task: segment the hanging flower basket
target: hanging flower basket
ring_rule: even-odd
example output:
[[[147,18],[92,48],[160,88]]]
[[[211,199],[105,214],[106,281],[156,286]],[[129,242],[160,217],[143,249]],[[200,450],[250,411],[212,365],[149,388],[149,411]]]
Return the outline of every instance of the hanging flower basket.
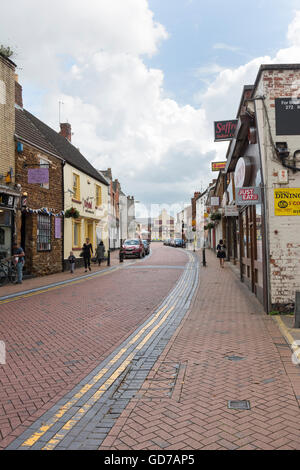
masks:
[[[65,211],[65,218],[72,218],[76,219],[80,217],[79,211],[75,208],[73,207]]]
[[[217,212],[214,212],[214,213],[210,215],[210,219],[214,221],[218,221],[221,220],[221,213]]]

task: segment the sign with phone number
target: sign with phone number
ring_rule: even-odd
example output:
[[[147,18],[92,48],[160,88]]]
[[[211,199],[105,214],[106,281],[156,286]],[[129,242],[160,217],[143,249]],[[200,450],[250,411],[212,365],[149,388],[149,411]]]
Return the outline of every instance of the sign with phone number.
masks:
[[[300,216],[300,188],[289,188],[285,189],[274,189],[274,207],[276,216]]]

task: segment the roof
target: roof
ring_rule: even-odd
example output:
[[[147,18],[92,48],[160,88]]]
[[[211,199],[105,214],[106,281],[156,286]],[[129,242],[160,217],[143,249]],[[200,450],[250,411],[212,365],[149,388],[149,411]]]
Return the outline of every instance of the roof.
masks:
[[[27,143],[31,144],[39,149],[57,157],[61,159],[61,157],[53,146],[45,139],[43,135],[38,129],[27,117],[23,110],[15,107],[15,136],[21,140],[23,140]]]
[[[108,182],[88,161],[80,152],[77,148],[73,145],[64,137],[55,131],[30,113],[24,109],[23,111],[25,115],[37,129],[41,132],[44,137],[56,151],[65,161],[79,170],[83,172],[104,184],[108,187]]]

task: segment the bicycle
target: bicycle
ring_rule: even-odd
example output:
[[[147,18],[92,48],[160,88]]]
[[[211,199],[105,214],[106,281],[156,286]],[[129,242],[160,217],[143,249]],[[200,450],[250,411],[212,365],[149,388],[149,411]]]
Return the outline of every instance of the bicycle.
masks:
[[[7,259],[2,259],[0,262],[0,286],[2,286],[7,283],[9,282],[14,283],[16,280],[17,276],[17,272],[16,268],[12,262],[13,261],[11,261]]]

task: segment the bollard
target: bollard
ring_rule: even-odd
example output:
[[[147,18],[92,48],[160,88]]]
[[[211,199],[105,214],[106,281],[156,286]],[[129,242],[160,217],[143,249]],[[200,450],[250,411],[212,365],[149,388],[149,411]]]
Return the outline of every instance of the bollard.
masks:
[[[123,261],[123,253],[120,249],[119,256],[119,260],[121,264]]]
[[[295,304],[295,321],[294,328],[300,328],[300,291],[296,291]]]
[[[202,254],[203,262],[204,263],[202,263],[204,267],[206,267],[206,263],[205,252],[205,248],[203,248]]]
[[[107,261],[107,266],[110,266],[110,250],[108,250]]]

